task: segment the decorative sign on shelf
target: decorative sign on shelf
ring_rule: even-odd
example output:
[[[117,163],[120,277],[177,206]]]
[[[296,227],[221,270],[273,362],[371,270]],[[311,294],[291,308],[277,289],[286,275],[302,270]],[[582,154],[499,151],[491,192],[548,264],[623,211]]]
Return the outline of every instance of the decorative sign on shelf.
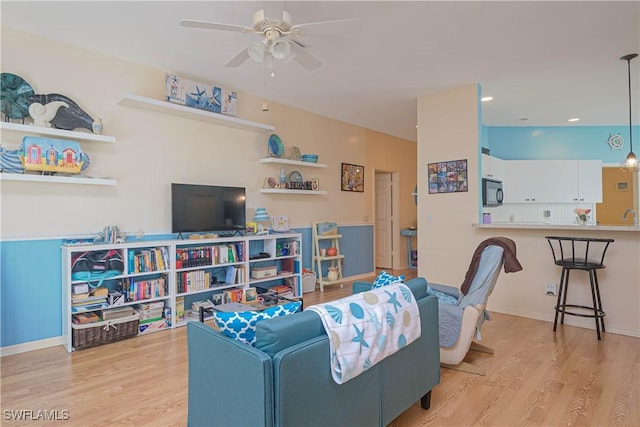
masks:
[[[462,160],[458,160],[434,163],[428,163],[429,194],[460,192],[468,192],[468,182],[467,159]]]

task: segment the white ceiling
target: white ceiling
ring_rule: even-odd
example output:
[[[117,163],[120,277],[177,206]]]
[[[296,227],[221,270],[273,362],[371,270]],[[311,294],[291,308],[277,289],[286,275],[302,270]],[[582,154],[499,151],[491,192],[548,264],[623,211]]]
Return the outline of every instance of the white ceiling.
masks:
[[[493,95],[494,101],[483,104],[483,122],[487,125],[544,125],[549,126],[576,125],[566,122],[571,117],[582,118],[578,125],[629,125],[627,63],[618,59],[625,54],[640,52],[640,1],[495,1],[447,2],[423,1],[286,1],[284,5],[295,24],[360,17],[360,32],[348,35],[301,38],[310,46],[307,51],[324,64],[318,70],[308,71],[295,62],[276,66],[276,77],[268,79],[267,96],[270,100],[410,140],[416,140],[416,100],[420,97],[470,83],[480,83],[483,95]],[[249,60],[239,68],[228,68],[223,65],[258,36],[246,34],[179,27],[179,19],[196,19],[251,27],[252,14],[263,7],[264,2],[242,1],[215,1],[41,2],[1,1],[1,25],[30,32],[203,81],[219,82],[233,89],[263,97],[265,93],[264,67]],[[632,61],[634,126],[639,123],[640,57]]]

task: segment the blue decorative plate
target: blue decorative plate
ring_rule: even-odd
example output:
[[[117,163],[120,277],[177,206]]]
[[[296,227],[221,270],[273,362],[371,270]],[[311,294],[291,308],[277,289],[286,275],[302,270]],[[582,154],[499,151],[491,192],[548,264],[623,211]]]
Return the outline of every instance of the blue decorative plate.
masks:
[[[281,157],[284,153],[284,146],[281,139],[278,135],[274,134],[272,134],[269,138],[269,142],[268,142],[270,154],[276,157]]]
[[[1,112],[5,114],[5,120],[12,119],[23,119],[30,116],[28,110],[30,103],[28,97],[33,96],[34,92],[31,86],[21,77],[17,75],[9,73],[0,73],[0,81],[2,108]]]
[[[303,182],[303,178],[299,171],[292,171],[289,175],[289,182],[299,182],[299,183]]]

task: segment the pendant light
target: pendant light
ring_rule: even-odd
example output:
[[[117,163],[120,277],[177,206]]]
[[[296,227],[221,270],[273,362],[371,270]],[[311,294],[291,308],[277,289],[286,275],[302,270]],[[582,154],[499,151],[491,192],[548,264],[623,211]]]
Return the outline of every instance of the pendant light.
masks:
[[[632,108],[631,75],[631,71],[630,64],[631,60],[637,57],[639,55],[634,53],[635,54],[629,54],[621,57],[620,60],[627,61],[628,69],[628,82],[629,104],[629,134],[630,150],[623,164],[624,168],[628,170],[633,172],[637,172],[640,170],[637,157],[633,151],[632,134]]]

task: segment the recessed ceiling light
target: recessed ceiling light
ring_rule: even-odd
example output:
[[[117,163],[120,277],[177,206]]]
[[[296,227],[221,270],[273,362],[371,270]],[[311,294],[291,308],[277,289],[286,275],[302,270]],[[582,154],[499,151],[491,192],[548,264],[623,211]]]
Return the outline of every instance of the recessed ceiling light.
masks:
[[[570,122],[575,122],[580,121],[580,118],[571,118],[567,120]]]
[[[493,97],[491,96],[484,96],[486,97],[482,97],[481,100],[483,102],[485,102],[493,100]]]

